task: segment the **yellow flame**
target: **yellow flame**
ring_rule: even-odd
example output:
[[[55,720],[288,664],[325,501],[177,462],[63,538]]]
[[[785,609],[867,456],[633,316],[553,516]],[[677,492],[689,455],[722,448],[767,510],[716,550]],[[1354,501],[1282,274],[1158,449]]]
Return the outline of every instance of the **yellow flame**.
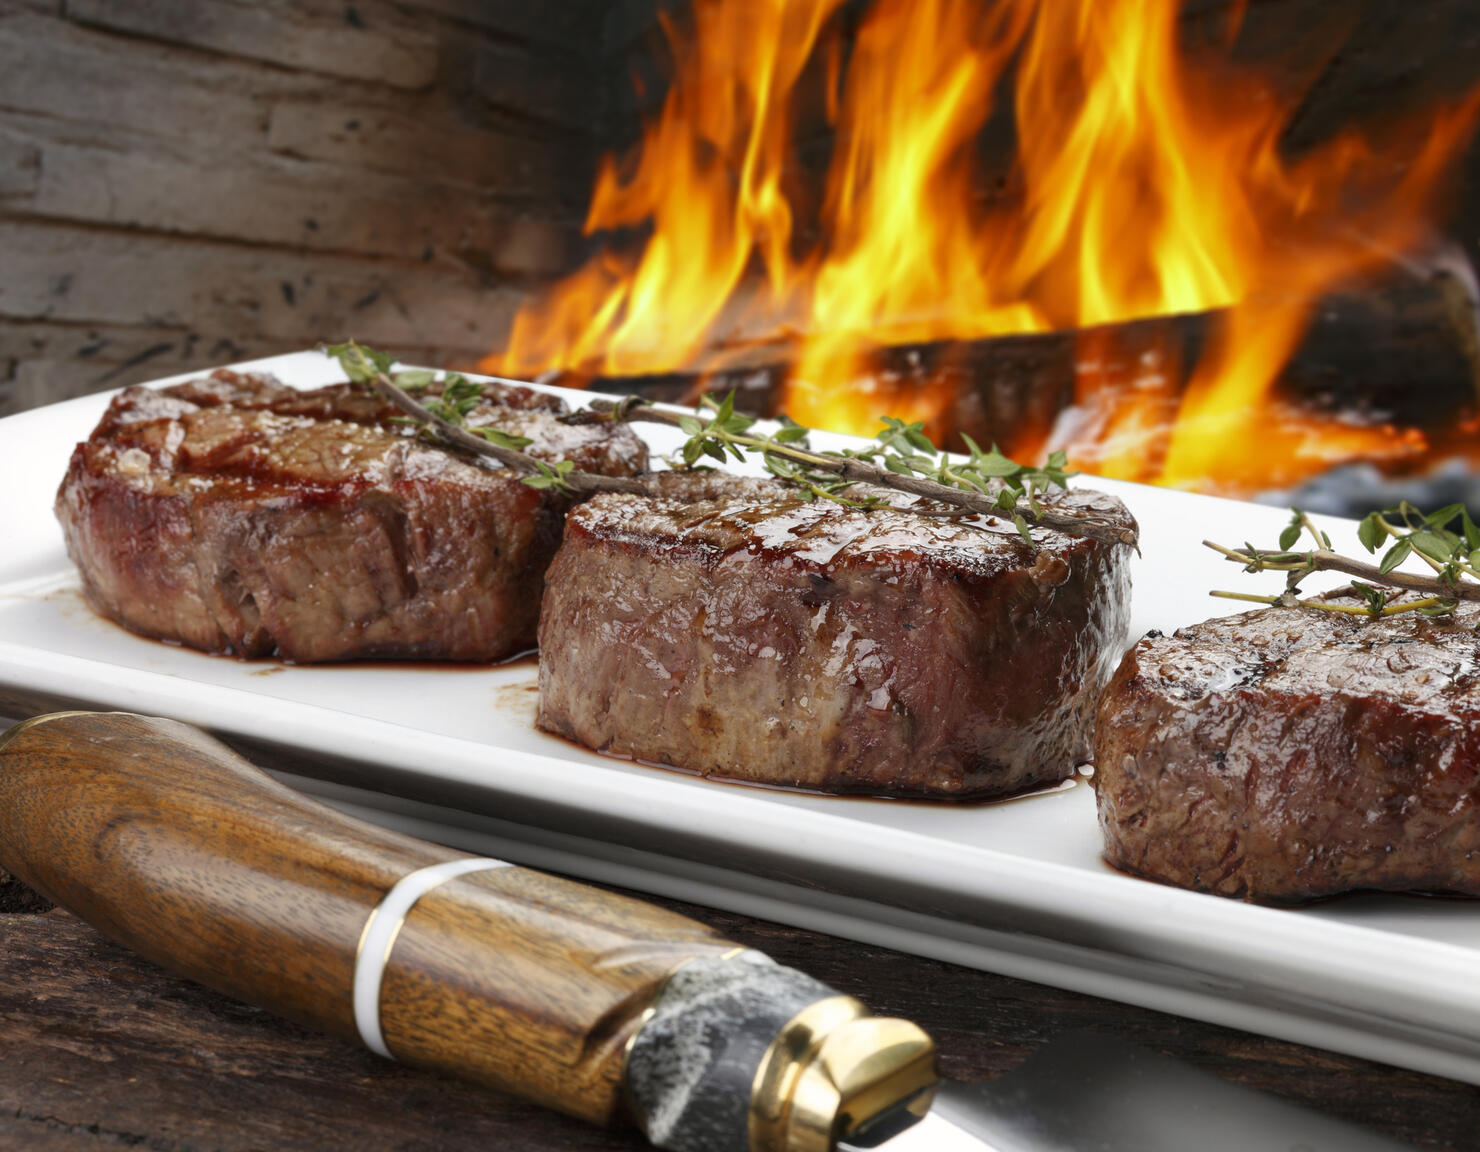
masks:
[[[764,256],[772,299],[784,300],[792,286],[792,208],[782,186],[791,139],[787,100],[813,50],[821,25],[841,0],[695,0],[691,35],[666,16],[664,22],[678,68],[661,113],[645,134],[635,167],[628,171],[609,156],[600,167],[585,227],[588,234],[649,225],[652,234],[638,257],[627,260],[605,252],[517,316],[507,349],[489,366],[517,377],[563,367],[616,374],[677,369],[697,359],[757,250]]]
[[[1351,131],[1288,159],[1279,146],[1298,104],[1228,57],[1245,11],[1234,5],[1225,44],[1192,54],[1178,43],[1179,0],[873,0],[845,48],[842,0],[695,0],[689,23],[665,23],[675,62],[673,83],[633,162],[602,164],[586,225],[591,234],[648,229],[645,243],[610,247],[518,316],[508,347],[486,366],[514,376],[561,368],[606,375],[702,368],[732,329],[803,335],[784,407],[803,423],[871,434],[883,413],[933,421],[952,404],[949,388],[906,385],[874,370],[871,357],[884,345],[1090,327],[1152,316],[1229,309],[1218,336],[1195,367],[1152,349],[1139,369],[1104,375],[1105,352],[1087,335],[1080,353],[1078,433],[1066,443],[1076,464],[1139,479],[1236,491],[1345,458],[1422,451],[1420,440],[1276,410],[1270,393],[1320,297],[1423,240],[1444,178],[1474,126],[1480,99],[1443,110],[1381,146]],[[810,197],[818,240],[798,241],[794,121],[812,61],[835,137],[820,197]],[[1018,150],[1005,195],[986,205],[979,139],[1003,93],[1011,94]],[[1044,446],[1040,428],[1008,446],[1020,453]]]

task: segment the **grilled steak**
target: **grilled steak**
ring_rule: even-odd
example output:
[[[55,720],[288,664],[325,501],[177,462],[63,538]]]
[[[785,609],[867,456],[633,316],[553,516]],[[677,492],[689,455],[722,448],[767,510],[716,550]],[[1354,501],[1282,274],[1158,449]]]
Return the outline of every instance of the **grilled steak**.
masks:
[[[1099,691],[1122,653],[1128,621],[1128,548],[1035,529],[1038,551],[1030,550],[1009,525],[975,528],[894,508],[859,512],[828,501],[804,502],[775,482],[675,473],[664,499],[601,494],[574,511],[548,579],[540,630],[540,726],[601,751],[720,777],[825,791],[956,798],[1002,795],[1069,776],[1090,751],[1090,725]],[[1072,492],[1052,499],[1111,512],[1133,522],[1118,501],[1098,493]]]
[[[1376,620],[1308,608],[1277,608],[1207,621],[1166,637],[1153,633],[1130,650],[1101,701],[1096,734],[1096,788],[1107,861],[1118,868],[1167,883],[1253,901],[1288,903],[1358,889],[1430,889],[1480,894],[1480,680],[1480,611],[1468,608],[1455,620],[1431,619],[1412,613]]]
[[[138,633],[216,652],[310,662],[372,657],[492,661],[533,646],[545,566],[556,550],[569,500],[522,484],[513,474],[469,463],[418,442],[379,399],[345,385],[301,393],[266,377],[219,372],[207,379],[165,389],[130,388],[115,398],[91,437],[76,448],[55,505],[87,596],[99,612]],[[629,475],[646,467],[646,449],[629,430],[561,425],[558,399],[523,388],[490,385],[471,420],[534,438],[529,453],[549,459],[570,458],[582,469]]]

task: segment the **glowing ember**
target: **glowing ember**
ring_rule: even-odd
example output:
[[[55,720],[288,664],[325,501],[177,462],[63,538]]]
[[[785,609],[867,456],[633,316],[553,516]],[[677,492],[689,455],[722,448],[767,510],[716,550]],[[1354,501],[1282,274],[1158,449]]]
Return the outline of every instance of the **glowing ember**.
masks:
[[[519,377],[556,369],[610,375],[715,367],[738,335],[803,333],[784,408],[803,423],[872,434],[882,413],[932,421],[953,399],[947,392],[877,377],[869,365],[879,346],[1066,329],[1213,309],[1230,309],[1197,365],[1181,365],[1172,349],[1144,351],[1128,366],[1107,353],[1105,333],[1085,333],[1080,346],[1075,416],[1053,435],[1077,467],[1128,478],[1232,492],[1284,485],[1353,458],[1400,463],[1427,451],[1419,432],[1328,421],[1281,405],[1270,393],[1320,297],[1424,241],[1445,174],[1474,129],[1480,94],[1377,142],[1349,132],[1291,160],[1278,145],[1298,105],[1215,49],[1191,56],[1177,47],[1178,0],[874,0],[843,53],[837,0],[695,0],[691,23],[666,23],[677,69],[670,91],[633,164],[603,163],[587,220],[588,233],[649,230],[636,249],[613,245],[518,316],[507,349],[484,366]],[[835,139],[819,207],[797,189],[793,119],[805,72],[819,60]],[[1019,150],[1005,196],[989,208],[976,195],[988,182],[976,152],[997,95],[1012,92]],[[1027,429],[1005,447],[1022,457],[1045,449],[1044,429]],[[816,216],[819,241],[800,243],[796,220]]]

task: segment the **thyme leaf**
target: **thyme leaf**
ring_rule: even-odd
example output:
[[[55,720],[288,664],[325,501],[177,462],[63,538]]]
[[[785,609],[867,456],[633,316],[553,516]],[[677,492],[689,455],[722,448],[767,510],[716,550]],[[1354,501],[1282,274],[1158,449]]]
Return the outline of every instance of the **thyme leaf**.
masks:
[[[373,383],[377,376],[389,374],[394,364],[394,358],[388,354],[369,348],[352,341],[346,343],[321,345],[320,349],[324,354],[337,360],[351,382],[364,384]]]
[[[525,478],[524,483],[535,489],[555,489],[566,492],[572,491],[567,478],[574,468],[573,462],[566,460],[559,461],[552,465],[548,464],[543,461],[535,460],[537,470],[536,474]]]
[[[705,459],[721,464],[757,455],[767,472],[794,485],[802,500],[827,499],[853,508],[870,509],[887,503],[879,495],[858,490],[859,485],[891,488],[956,507],[959,513],[1007,517],[1032,547],[1031,526],[1038,525],[1101,541],[1137,546],[1136,531],[1119,520],[1092,511],[1041,503],[1039,496],[1068,482],[1065,453],[1055,452],[1042,467],[1018,465],[993,446],[986,452],[968,439],[969,454],[964,460],[936,449],[920,424],[887,417],[877,438],[855,450],[823,451],[809,445],[810,430],[783,417],[771,432],[756,428],[757,419],[737,410],[733,395],[702,398],[699,413],[671,413],[637,397],[593,401],[589,409],[564,417],[570,423],[647,421],[678,427],[687,438],[677,454],[684,466],[696,467]],[[441,393],[430,393],[437,375],[419,368],[393,374],[394,358],[352,341],[320,348],[340,363],[350,381],[369,387],[397,406],[425,437],[450,450],[491,457],[522,474],[526,485],[565,492],[646,491],[640,478],[603,476],[576,470],[570,460],[549,464],[523,452],[530,440],[484,426],[467,426],[467,418],[481,400],[481,386],[454,372],[443,375]]]
[[[495,460],[503,466],[522,473],[522,482],[537,489],[550,489],[565,494],[603,490],[641,493],[643,486],[631,477],[607,476],[577,470],[572,462],[563,460],[551,465],[522,451],[533,442],[528,438],[485,425],[468,426],[467,418],[483,399],[483,386],[453,371],[442,375],[442,391],[421,402],[412,393],[428,393],[437,374],[416,368],[393,375],[394,357],[351,341],[341,344],[325,345],[319,350],[337,360],[351,382],[371,388],[407,415],[395,419],[415,425],[419,433],[441,447]]]
[[[516,451],[521,451],[533,442],[531,438],[507,432],[492,426],[476,426],[469,429],[472,434],[480,437],[490,444]]]
[[[1135,531],[1094,513],[1048,506],[1040,501],[1042,494],[1065,486],[1070,476],[1065,452],[1055,451],[1042,466],[1019,465],[994,446],[985,451],[967,437],[968,455],[964,460],[939,450],[925,433],[923,424],[886,416],[875,439],[858,448],[833,451],[814,449],[808,442],[810,430],[783,417],[774,433],[757,430],[755,418],[735,410],[733,393],[721,398],[701,397],[700,415],[668,413],[638,398],[593,402],[592,411],[613,420],[645,420],[676,426],[687,438],[677,454],[683,465],[691,468],[706,458],[721,463],[757,455],[767,472],[795,484],[804,499],[828,499],[855,508],[873,508],[887,503],[881,497],[856,489],[860,485],[890,488],[939,501],[977,514],[1007,516],[1031,547],[1031,525],[1043,525],[1077,535],[1136,545]]]
[[[1428,514],[1405,500],[1396,507],[1370,513],[1358,523],[1357,539],[1368,554],[1379,556],[1375,565],[1335,553],[1328,535],[1317,528],[1305,512],[1292,508],[1292,519],[1280,535],[1278,550],[1262,550],[1248,543],[1238,550],[1207,541],[1203,543],[1249,572],[1283,571],[1287,578],[1286,594],[1280,598],[1218,592],[1212,595],[1276,604],[1297,603],[1326,610],[1364,613],[1375,618],[1410,611],[1432,616],[1452,615],[1461,601],[1480,601],[1480,533],[1463,504],[1453,504]],[[1365,608],[1337,605],[1327,601],[1297,599],[1294,594],[1303,579],[1318,571],[1336,571],[1355,577],[1350,587],[1365,601]],[[1415,555],[1432,570],[1432,576],[1400,572],[1400,566]],[[1316,546],[1302,553],[1293,549],[1303,534],[1310,534]],[[1423,593],[1418,599],[1398,599],[1403,591]]]

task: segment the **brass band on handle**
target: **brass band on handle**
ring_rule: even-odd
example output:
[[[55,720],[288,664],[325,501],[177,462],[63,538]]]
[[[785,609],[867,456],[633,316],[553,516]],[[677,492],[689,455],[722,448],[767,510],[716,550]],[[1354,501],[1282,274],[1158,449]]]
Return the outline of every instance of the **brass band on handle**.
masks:
[[[750,1152],[831,1152],[837,1142],[895,1112],[907,1112],[910,1119],[922,1117],[930,1105],[938,1079],[934,1042],[922,1029],[907,1020],[870,1016],[862,1003],[845,995],[815,1002],[792,1019],[772,1043],[755,1075],[750,1112]]]

